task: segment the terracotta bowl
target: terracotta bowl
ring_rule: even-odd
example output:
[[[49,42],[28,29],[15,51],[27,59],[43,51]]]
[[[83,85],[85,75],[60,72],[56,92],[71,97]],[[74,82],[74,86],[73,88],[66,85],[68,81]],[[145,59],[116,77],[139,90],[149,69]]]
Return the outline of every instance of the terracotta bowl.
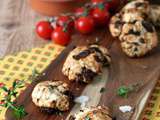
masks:
[[[77,7],[82,5],[89,0],[29,0],[29,3],[33,9],[37,10],[36,11],[45,15],[51,16],[58,15],[62,13],[70,12],[72,11]]]

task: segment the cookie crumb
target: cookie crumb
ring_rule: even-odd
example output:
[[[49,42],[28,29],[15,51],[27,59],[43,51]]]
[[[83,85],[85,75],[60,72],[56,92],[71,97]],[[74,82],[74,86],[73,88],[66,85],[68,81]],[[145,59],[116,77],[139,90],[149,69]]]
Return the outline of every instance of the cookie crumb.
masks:
[[[81,108],[84,108],[85,107],[87,102],[89,101],[89,97],[87,96],[81,96],[77,97],[74,101],[76,103],[77,103],[81,104]]]
[[[125,106],[119,106],[119,110],[124,113],[131,112],[132,111],[132,107],[128,105],[123,105]]]

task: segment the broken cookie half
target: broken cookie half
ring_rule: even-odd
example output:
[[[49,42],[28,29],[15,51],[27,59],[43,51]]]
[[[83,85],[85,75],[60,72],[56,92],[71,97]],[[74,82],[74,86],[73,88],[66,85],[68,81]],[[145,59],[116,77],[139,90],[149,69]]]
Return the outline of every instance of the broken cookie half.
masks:
[[[58,111],[65,111],[69,110],[70,102],[70,97],[68,93],[69,93],[69,88],[67,84],[61,81],[43,81],[45,82],[41,82],[37,84],[33,90],[32,95],[32,99],[33,103],[37,106],[43,111],[50,113],[52,113],[52,112],[57,110]]]

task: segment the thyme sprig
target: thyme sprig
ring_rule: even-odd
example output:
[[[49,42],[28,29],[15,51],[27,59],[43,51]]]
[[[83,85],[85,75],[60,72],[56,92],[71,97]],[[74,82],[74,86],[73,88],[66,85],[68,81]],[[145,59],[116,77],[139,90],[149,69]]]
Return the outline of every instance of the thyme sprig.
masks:
[[[129,93],[131,92],[130,88],[126,86],[120,86],[117,91],[117,95],[118,95],[124,98],[127,98]]]
[[[9,88],[8,89],[4,83],[0,83],[0,88],[5,96],[1,99],[3,100],[0,100],[0,106],[2,107],[11,109],[13,112],[14,117],[19,120],[20,119],[26,116],[27,114],[27,113],[24,108],[25,107],[21,105],[17,106],[15,101],[12,100],[17,97],[18,93],[18,89],[25,87],[25,85],[28,83],[25,81],[29,80],[31,82],[40,74],[38,70],[37,69],[33,69],[32,73],[28,78],[27,76],[27,80],[16,80],[11,84],[13,85]],[[2,111],[1,109],[0,111]]]
[[[23,106],[17,106],[15,101],[13,101],[13,98],[16,98],[18,94],[17,89],[25,87],[23,86],[25,85],[23,80],[19,81],[20,80],[15,80],[12,85],[12,87],[8,88],[7,88],[5,84],[1,83],[0,84],[0,89],[2,89],[2,91],[3,91],[5,95],[0,102],[0,106],[2,107],[11,109],[13,111],[13,115],[14,115],[16,119],[20,119],[27,115]]]
[[[141,83],[137,83],[127,86],[124,85],[119,87],[117,91],[117,95],[123,97],[123,98],[127,98],[130,93],[132,92],[136,92],[140,89],[143,84]]]

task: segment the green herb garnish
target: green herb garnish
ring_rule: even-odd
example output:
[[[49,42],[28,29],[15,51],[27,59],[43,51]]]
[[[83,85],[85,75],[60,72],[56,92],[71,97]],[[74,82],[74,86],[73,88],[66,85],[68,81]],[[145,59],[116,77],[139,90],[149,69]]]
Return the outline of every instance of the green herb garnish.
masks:
[[[125,86],[122,86],[118,88],[117,94],[122,97],[127,98],[130,91],[130,89],[129,88]]]
[[[3,107],[11,109],[13,111],[13,115],[14,115],[16,119],[20,119],[24,117],[24,116],[28,114],[26,113],[23,106],[18,106],[17,107],[16,102],[12,101],[12,98],[16,98],[18,93],[17,90],[18,89],[24,87],[24,82],[23,80],[19,81],[20,80],[15,80],[13,83],[11,88],[8,88],[4,85],[6,84],[0,83],[0,88],[5,94],[4,98],[0,101],[0,106]]]
[[[0,83],[0,88],[5,95],[0,101],[0,106],[2,107],[11,109],[13,112],[13,116],[14,114],[15,118],[19,120],[20,119],[27,115],[26,110],[25,112],[24,106],[21,105],[19,106],[16,105],[16,102],[13,101],[13,98],[16,98],[18,94],[18,91],[17,90],[21,88],[25,87],[26,84],[28,84],[24,81],[26,80],[16,80],[11,84],[13,85],[9,88],[8,89],[4,83]],[[39,74],[39,73],[35,68],[32,72],[32,76],[31,74],[27,79],[28,81],[29,79],[31,83]],[[2,111],[1,109],[0,111]]]
[[[129,93],[138,91],[143,84],[141,83],[135,83],[137,84],[133,84],[128,86],[120,86],[117,91],[117,95],[121,96],[122,97],[127,98],[129,94]]]

